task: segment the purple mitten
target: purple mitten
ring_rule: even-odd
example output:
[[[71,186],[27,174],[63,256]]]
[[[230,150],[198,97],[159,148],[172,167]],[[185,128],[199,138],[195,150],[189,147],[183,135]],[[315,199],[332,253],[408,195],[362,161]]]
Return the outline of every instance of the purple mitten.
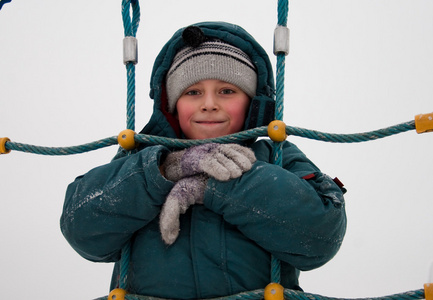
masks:
[[[196,204],[203,204],[203,200],[208,177],[201,175],[195,175],[197,176],[186,177],[178,181],[174,186],[168,195],[165,203],[162,208],[160,216],[160,229],[162,238],[166,244],[171,245],[177,239],[180,228],[179,218],[180,214],[184,214],[191,205]]]
[[[177,181],[182,178],[198,174],[205,174],[218,180],[223,181],[239,177],[245,172],[251,169],[252,165],[256,160],[254,153],[251,149],[237,144],[227,144],[210,143],[196,146],[184,150],[170,153],[164,162],[164,174],[168,180]]]

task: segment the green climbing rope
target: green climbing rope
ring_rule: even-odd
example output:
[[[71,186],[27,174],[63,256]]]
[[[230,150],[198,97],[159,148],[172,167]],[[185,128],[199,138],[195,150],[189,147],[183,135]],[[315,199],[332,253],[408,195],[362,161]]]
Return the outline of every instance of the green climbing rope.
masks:
[[[138,0],[122,0],[122,16],[124,27],[124,31],[125,39],[132,38],[135,40],[136,33],[139,25],[140,17],[140,8]],[[125,61],[127,73],[127,129],[135,130],[135,65],[137,62],[138,57],[136,52],[132,60]],[[122,249],[120,264],[120,274],[119,287],[123,289],[127,289],[127,276],[129,269],[131,242],[130,240]]]
[[[354,299],[346,298],[341,298],[327,297],[315,294],[292,290],[286,289],[284,291],[284,299],[287,300],[406,300],[425,299],[425,294],[423,289],[405,292],[391,295],[387,296],[370,298],[358,298]],[[244,292],[224,297],[207,299],[208,300],[239,300],[243,299],[247,300],[260,299],[264,299],[264,289],[254,290],[255,291]],[[125,296],[125,300],[165,300],[162,298],[128,294]],[[107,300],[106,296],[94,300]]]
[[[122,0],[122,16],[124,27],[124,32],[125,38],[130,37],[135,38],[137,30],[139,25],[140,17],[140,9],[138,0]],[[135,65],[136,61],[129,61],[125,62],[126,66],[127,76],[127,129],[135,130]]]
[[[276,90],[275,109],[275,113],[274,120],[283,120],[284,102],[284,93],[285,71],[285,56],[288,54],[281,52],[276,53],[277,58],[276,73]],[[288,0],[278,0],[277,10],[278,14],[277,22],[277,26],[287,26],[289,4]],[[281,275],[281,265],[279,260],[272,255],[271,256],[271,282],[280,283]],[[275,165],[282,166],[282,142],[274,142],[273,145],[273,153],[272,151],[273,162]]]
[[[389,127],[369,132],[350,134],[339,134],[323,132],[290,126],[286,126],[286,133],[289,135],[316,140],[325,142],[340,143],[356,143],[370,141],[383,138],[413,130],[415,130],[415,121],[410,121],[399,124]],[[220,143],[226,143],[242,141],[254,138],[263,137],[267,136],[267,127],[263,126],[234,134],[212,139],[196,140],[175,139],[158,136],[138,134],[135,135],[135,141],[147,145],[163,145],[172,148],[184,148],[211,142]],[[5,144],[5,149],[43,155],[51,155],[56,156],[76,154],[88,152],[117,144],[117,136],[113,136],[90,143],[76,146],[66,147],[45,147],[19,143],[8,140]]]

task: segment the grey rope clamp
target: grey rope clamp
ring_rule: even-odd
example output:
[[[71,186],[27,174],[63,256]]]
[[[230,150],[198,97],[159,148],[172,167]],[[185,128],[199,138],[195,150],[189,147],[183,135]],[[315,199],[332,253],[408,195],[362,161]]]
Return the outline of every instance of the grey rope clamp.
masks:
[[[275,28],[274,33],[274,46],[273,51],[275,55],[277,55],[281,53],[283,53],[287,56],[289,53],[289,41],[290,31],[288,27],[279,25]]]
[[[138,63],[138,42],[136,38],[132,36],[126,36],[123,40],[123,61],[125,65],[129,63],[133,63],[134,65]]]

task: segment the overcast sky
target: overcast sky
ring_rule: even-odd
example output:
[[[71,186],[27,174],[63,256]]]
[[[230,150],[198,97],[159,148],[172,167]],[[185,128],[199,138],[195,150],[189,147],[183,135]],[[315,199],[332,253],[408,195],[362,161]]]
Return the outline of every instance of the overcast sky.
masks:
[[[294,0],[290,2],[289,25],[291,32],[291,52],[286,61],[285,122],[289,125],[333,133],[354,133],[374,130],[413,120],[414,115],[433,112],[433,0]],[[126,73],[122,60],[123,25],[121,15],[121,1],[85,0],[70,1],[52,0],[14,0],[4,5],[0,14],[0,137],[8,137],[15,142],[44,146],[74,146],[117,135],[126,125]],[[306,291],[323,295],[348,298],[381,296],[419,289],[427,282],[430,265],[433,261],[433,187],[433,133],[419,135],[412,131],[379,140],[356,144],[333,144],[289,136],[325,173],[342,180],[348,190],[346,197],[348,230],[341,250],[333,260],[320,269],[301,274],[301,285]],[[114,146],[84,154],[56,157],[14,152],[0,157],[1,181],[0,237],[2,245],[0,254],[2,297],[9,299],[90,299],[108,294],[112,265],[88,262],[76,254],[61,235],[59,223],[66,187],[76,177],[99,165],[109,162],[118,148]],[[236,23],[249,31],[268,52],[273,62],[272,37],[276,22],[277,0],[222,0],[214,1],[192,0],[141,1],[141,20],[137,35],[139,42],[139,63],[136,70],[136,127],[139,131],[149,119],[153,103],[148,96],[150,71],[155,57],[163,45],[178,28],[200,21],[221,20]]]

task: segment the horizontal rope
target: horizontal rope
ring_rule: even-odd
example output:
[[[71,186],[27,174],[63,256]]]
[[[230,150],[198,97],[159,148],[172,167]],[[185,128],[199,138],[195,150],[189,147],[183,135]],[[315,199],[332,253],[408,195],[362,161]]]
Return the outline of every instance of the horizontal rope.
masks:
[[[338,143],[356,143],[369,141],[383,138],[415,129],[415,121],[410,121],[404,123],[378,130],[363,133],[347,134],[339,134],[329,133],[289,126],[286,126],[286,133],[290,135],[327,142]],[[136,142],[148,145],[163,145],[172,148],[184,148],[211,142],[218,143],[231,143],[261,137],[267,136],[267,127],[263,126],[258,128],[252,129],[221,137],[210,139],[197,140],[177,139],[151,135],[136,134],[134,138]],[[82,145],[67,147],[45,147],[25,144],[9,141],[5,142],[5,148],[9,150],[14,150],[18,151],[44,155],[67,155],[83,153],[99,149],[117,144],[117,136],[111,137]]]
[[[99,149],[117,144],[117,137],[112,137],[81,145],[68,147],[45,147],[19,143],[13,142],[6,142],[5,147],[10,150],[14,150],[24,152],[36,154],[47,155],[54,155],[52,156],[61,155],[67,155],[84,153],[90,151]]]
[[[410,291],[392,295],[379,297],[357,298],[355,300],[362,300],[360,299],[369,300],[403,300],[420,299],[424,299],[424,292],[423,288],[418,290]],[[351,298],[339,298],[329,297],[297,291],[290,290],[286,289],[284,292],[285,299],[291,299],[314,300],[348,300]]]
[[[309,130],[295,127],[286,127],[286,131],[288,135],[292,135],[312,139],[328,142],[343,143],[353,143],[364,142],[378,139],[386,137],[415,129],[415,121],[411,121],[381,129],[364,133],[346,134],[338,134],[326,133],[313,130]]]
[[[284,292],[284,298],[287,300],[293,299],[300,300],[407,300],[424,299],[424,291],[423,289],[405,292],[388,296],[368,298],[341,298],[327,297],[315,294],[307,293],[293,290],[285,289]],[[215,298],[207,299],[208,300],[224,300],[247,299],[264,299],[264,292],[263,288],[258,290],[244,292],[224,297]],[[127,294],[125,297],[126,300],[163,300],[163,298],[154,297],[137,295]],[[107,300],[107,296],[95,299],[96,300]]]

